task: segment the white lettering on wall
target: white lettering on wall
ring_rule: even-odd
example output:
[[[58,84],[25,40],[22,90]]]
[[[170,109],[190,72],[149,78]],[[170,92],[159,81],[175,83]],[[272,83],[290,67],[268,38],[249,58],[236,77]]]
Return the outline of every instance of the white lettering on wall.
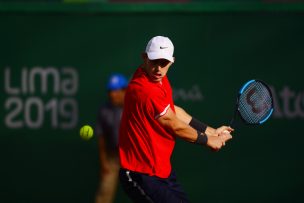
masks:
[[[282,119],[289,119],[304,118],[304,90],[300,91],[294,91],[290,86],[285,85],[282,89],[278,90],[271,86],[271,89],[274,101],[274,109],[273,118]],[[175,101],[181,100],[183,101],[187,101],[200,102],[204,100],[204,96],[201,91],[199,86],[195,84],[188,89],[182,88],[174,88],[173,93],[173,97]]]
[[[204,97],[198,85],[194,85],[189,89],[179,88],[181,89],[175,88],[173,90],[173,98],[176,102],[177,100],[188,101],[201,101],[205,98]]]
[[[60,69],[53,67],[42,68],[44,67],[22,68],[20,73],[16,74],[11,68],[7,67],[4,71],[4,86],[5,92],[8,96],[5,102],[4,107],[7,113],[4,120],[6,127],[16,129],[26,127],[32,129],[38,129],[46,125],[48,120],[50,127],[55,128],[68,129],[73,128],[77,125],[78,119],[78,105],[77,101],[73,96],[77,93],[79,84],[78,73],[76,69],[71,67],[65,67]]]
[[[277,91],[274,87],[270,87],[273,95],[274,101],[274,118],[285,118],[289,119],[300,118],[304,118],[304,91],[297,92],[293,90],[288,86],[284,86],[282,90]]]

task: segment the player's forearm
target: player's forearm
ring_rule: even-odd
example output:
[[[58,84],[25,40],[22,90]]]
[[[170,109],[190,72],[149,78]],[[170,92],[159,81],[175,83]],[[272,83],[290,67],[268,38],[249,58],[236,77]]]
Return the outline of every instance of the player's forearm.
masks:
[[[195,142],[195,141],[197,138],[197,131],[191,127],[185,122],[179,118],[177,117],[176,113],[175,113],[169,108],[165,115],[162,116],[158,118],[158,120],[163,127],[170,132],[176,136],[186,141],[191,142]]]
[[[206,133],[208,135],[213,134],[215,131],[215,129],[205,124],[194,118],[190,115],[183,109],[182,108],[175,105],[175,111],[177,118],[189,125],[193,128],[203,133]]]
[[[181,120],[176,120],[175,122],[171,124],[170,130],[178,137],[188,142],[194,143],[197,139],[198,133],[197,135],[197,130],[194,129],[188,125],[183,122],[179,121]]]
[[[175,111],[177,118],[184,122],[184,123],[189,124],[192,118],[192,116],[188,114],[185,110],[180,107],[175,105],[174,108],[175,106]]]

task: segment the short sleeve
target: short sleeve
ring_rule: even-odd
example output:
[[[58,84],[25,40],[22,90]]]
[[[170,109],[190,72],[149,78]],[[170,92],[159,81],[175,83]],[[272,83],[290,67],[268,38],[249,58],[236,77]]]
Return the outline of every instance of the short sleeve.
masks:
[[[168,97],[167,99],[167,96],[164,91],[158,91],[160,92],[152,93],[150,94],[147,100],[148,109],[153,117],[156,119],[162,116],[167,112],[170,107],[170,101]]]

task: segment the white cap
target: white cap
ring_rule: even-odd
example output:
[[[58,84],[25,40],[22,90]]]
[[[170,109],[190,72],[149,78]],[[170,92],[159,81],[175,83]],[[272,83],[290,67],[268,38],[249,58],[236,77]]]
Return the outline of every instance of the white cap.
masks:
[[[157,37],[153,37],[148,43],[146,47],[146,52],[150,60],[161,59],[166,59],[172,62],[174,62],[173,54],[174,50],[174,48],[173,44],[169,38],[167,37],[159,36],[155,36]]]

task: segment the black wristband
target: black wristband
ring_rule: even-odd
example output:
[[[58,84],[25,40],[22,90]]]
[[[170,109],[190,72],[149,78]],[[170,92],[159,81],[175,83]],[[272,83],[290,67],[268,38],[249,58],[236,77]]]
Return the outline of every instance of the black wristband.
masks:
[[[204,133],[206,131],[207,125],[192,117],[192,118],[189,124],[192,128],[196,129],[196,130]]]
[[[199,131],[197,131],[197,136],[198,134],[197,139],[195,142],[195,144],[204,145],[206,145],[208,141],[208,138],[206,134],[202,133]]]

